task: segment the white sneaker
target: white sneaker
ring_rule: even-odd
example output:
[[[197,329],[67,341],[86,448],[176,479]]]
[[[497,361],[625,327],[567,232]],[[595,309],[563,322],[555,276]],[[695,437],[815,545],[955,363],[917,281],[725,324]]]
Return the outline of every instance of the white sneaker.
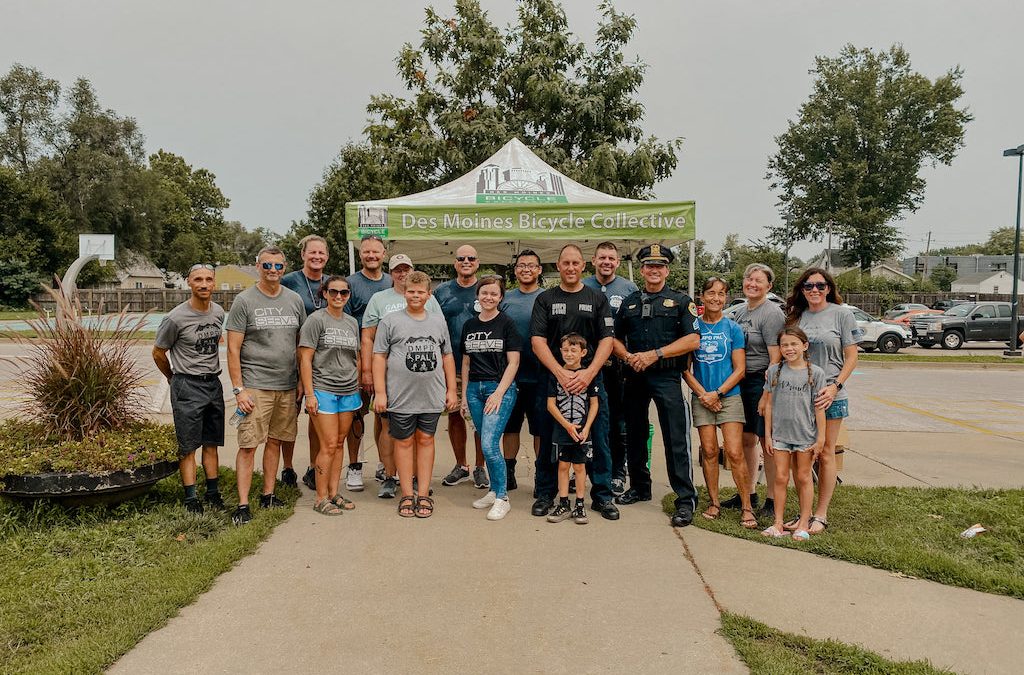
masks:
[[[506,499],[495,499],[494,504],[488,512],[486,516],[488,520],[494,521],[503,519],[509,512],[511,508],[509,499],[505,498]]]
[[[349,491],[358,492],[364,490],[363,471],[361,464],[352,464],[347,467],[347,473],[345,482],[346,486]]]
[[[479,499],[474,501],[472,505],[474,509],[485,509],[496,503],[496,493],[493,491],[489,491],[484,496]]]

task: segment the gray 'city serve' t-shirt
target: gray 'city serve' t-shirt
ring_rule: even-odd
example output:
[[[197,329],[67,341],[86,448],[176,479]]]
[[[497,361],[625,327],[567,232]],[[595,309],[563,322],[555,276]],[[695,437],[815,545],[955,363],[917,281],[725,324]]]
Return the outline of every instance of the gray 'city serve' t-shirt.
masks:
[[[816,365],[810,364],[810,383],[807,369],[794,369],[783,363],[780,373],[777,366],[771,367],[768,372],[764,390],[772,394],[772,442],[796,445],[800,450],[813,446],[817,439],[817,431],[814,406],[814,400],[817,392],[826,385],[825,372]]]
[[[843,348],[858,344],[863,335],[863,330],[859,328],[852,312],[846,307],[830,303],[825,308],[817,312],[806,310],[801,315],[799,326],[808,336],[810,346],[809,353],[811,362],[824,370],[827,383],[834,382],[844,365]],[[838,391],[835,400],[844,400],[849,397],[846,387]]]
[[[746,370],[747,375],[763,373],[769,367],[770,357],[768,348],[778,346],[778,337],[785,325],[785,314],[776,303],[766,300],[751,311],[746,303],[742,304],[732,317],[742,330],[745,336]]]
[[[639,290],[637,285],[630,280],[616,275],[608,284],[602,284],[595,275],[583,278],[582,283],[587,286],[602,293],[607,297],[613,317],[616,314],[623,300]]]
[[[194,309],[187,300],[173,308],[162,320],[156,335],[155,344],[158,348],[168,350],[173,372],[177,374],[198,375],[208,375],[220,372],[219,342],[222,334],[225,312],[219,304],[213,303],[208,311],[202,312]]]
[[[252,286],[237,295],[228,313],[226,327],[227,331],[244,333],[240,354],[243,386],[247,388],[280,391],[295,389],[297,382],[296,348],[299,330],[306,316],[304,304],[298,294],[282,286],[277,296],[271,297],[262,292],[258,286]]]
[[[443,366],[443,355],[452,354],[451,342],[443,315],[427,313],[423,319],[412,318],[406,311],[390,313],[382,319],[378,325],[374,343],[374,352],[387,354],[386,390],[388,411],[407,414],[417,413],[437,413],[445,410],[446,384]]]
[[[404,294],[399,294],[393,287],[374,294],[371,298],[363,314],[361,325],[362,328],[376,327],[384,317],[392,313],[404,310],[407,304]],[[429,313],[442,314],[442,309],[432,294],[425,305],[425,310]]]
[[[314,349],[312,364],[313,389],[339,395],[346,395],[354,393],[358,390],[358,368],[359,328],[355,318],[344,313],[340,318],[336,318],[324,309],[315,312],[307,318],[301,329],[299,342],[299,346]]]

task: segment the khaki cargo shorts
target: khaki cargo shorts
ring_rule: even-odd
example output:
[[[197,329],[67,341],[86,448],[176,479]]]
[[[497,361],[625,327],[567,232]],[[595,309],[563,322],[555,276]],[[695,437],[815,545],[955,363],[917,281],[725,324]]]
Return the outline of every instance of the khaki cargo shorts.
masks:
[[[253,399],[255,409],[238,424],[238,448],[254,448],[266,442],[270,438],[286,442],[294,441],[297,434],[297,420],[296,389],[280,391],[246,389]]]

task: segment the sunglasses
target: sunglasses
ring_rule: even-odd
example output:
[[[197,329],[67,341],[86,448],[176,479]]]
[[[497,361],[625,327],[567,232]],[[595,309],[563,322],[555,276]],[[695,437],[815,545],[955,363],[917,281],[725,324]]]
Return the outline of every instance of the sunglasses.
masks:
[[[824,291],[828,290],[829,286],[827,282],[806,282],[802,284],[802,289],[806,291],[810,291],[816,289],[820,291]]]
[[[384,241],[381,236],[375,235],[367,235],[361,238],[361,242],[371,241],[370,240],[379,242],[384,243]]]
[[[188,271],[188,275],[197,270],[205,269],[206,270],[215,271],[214,265],[205,263],[197,263],[190,267]]]
[[[478,260],[477,256],[456,256],[456,261],[461,262],[469,261],[470,262],[474,262]]]
[[[350,293],[350,289],[341,289],[327,288],[326,293],[332,297],[340,296],[341,298],[349,297]]]
[[[285,263],[280,263],[262,262],[261,267],[265,270],[272,270],[280,271],[285,268]]]

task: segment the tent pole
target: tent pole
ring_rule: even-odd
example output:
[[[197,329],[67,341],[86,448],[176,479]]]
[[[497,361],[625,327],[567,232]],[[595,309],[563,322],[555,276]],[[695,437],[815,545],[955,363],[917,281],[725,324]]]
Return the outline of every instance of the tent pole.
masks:
[[[695,240],[691,240],[689,243],[689,262],[688,277],[689,295],[693,300],[695,289]]]
[[[355,273],[354,250],[354,245],[352,241],[348,241],[348,253],[349,261],[350,275]]]

